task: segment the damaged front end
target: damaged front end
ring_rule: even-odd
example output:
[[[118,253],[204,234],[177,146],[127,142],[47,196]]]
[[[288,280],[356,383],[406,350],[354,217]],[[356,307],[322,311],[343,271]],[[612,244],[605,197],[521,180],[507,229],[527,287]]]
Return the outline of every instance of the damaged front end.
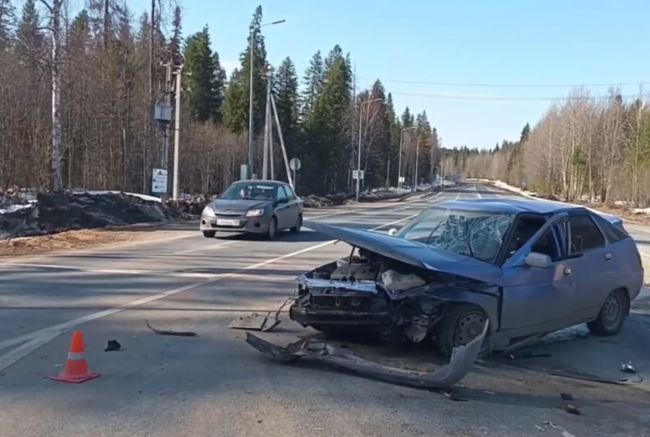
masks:
[[[310,326],[329,335],[371,335],[381,338],[395,340],[405,339],[410,342],[417,343],[429,338],[437,341],[450,343],[439,349],[444,355],[449,356],[453,348],[467,343],[480,334],[486,322],[495,317],[498,305],[498,287],[481,281],[417,266],[353,245],[350,256],[322,266],[299,277],[297,297],[290,309],[290,318],[304,326]],[[476,313],[484,316],[465,320],[465,333],[463,339],[444,331],[452,328],[445,320],[453,309],[459,307],[476,308]]]

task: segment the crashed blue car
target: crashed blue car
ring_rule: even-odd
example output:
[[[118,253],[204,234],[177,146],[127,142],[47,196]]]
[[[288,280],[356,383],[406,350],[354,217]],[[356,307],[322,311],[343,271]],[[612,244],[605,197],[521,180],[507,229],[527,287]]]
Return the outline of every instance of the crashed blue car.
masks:
[[[643,281],[643,267],[637,247],[618,218],[603,215],[579,206],[540,200],[502,199],[448,200],[426,210],[394,235],[311,223],[308,227],[353,246],[349,256],[314,269],[299,278],[298,295],[290,310],[290,317],[304,326],[310,326],[329,335],[360,333],[408,340],[416,343],[432,339],[441,355],[449,356],[454,347],[466,344],[481,333],[487,320],[490,328],[484,344],[485,352],[510,350],[524,345],[550,332],[585,322],[593,335],[615,335],[622,329],[633,299],[639,294]]]

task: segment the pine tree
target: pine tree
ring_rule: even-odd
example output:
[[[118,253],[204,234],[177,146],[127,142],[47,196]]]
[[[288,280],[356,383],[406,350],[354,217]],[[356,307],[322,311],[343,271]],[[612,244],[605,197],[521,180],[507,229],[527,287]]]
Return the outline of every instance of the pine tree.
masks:
[[[407,106],[404,111],[401,117],[401,120],[403,128],[407,128],[415,126],[414,125],[414,118],[410,111],[409,107]]]
[[[304,91],[301,98],[301,117],[304,121],[311,113],[316,101],[322,90],[324,79],[324,73],[323,60],[320,51],[317,51],[310,60],[309,66],[306,71],[303,77]]]
[[[350,86],[351,77],[348,58],[338,58],[331,63],[325,74],[324,86],[315,103],[312,114],[307,119],[305,125],[305,133],[307,141],[306,158],[306,164],[304,172],[306,185],[314,192],[321,193],[331,192],[344,189],[347,183],[348,170],[349,132],[347,128],[351,119],[350,110],[350,103],[351,99]]]
[[[15,12],[10,0],[0,0],[0,50],[3,50],[8,47],[11,43],[13,28],[15,24]]]
[[[223,100],[223,90],[225,79],[225,73],[220,65],[217,53],[211,51],[209,33],[206,25],[203,30],[187,38],[185,49],[185,82],[188,93],[188,102],[190,113],[193,119],[202,122],[210,120],[217,121],[221,119],[221,107]]]
[[[228,127],[236,133],[240,134],[248,129],[250,86],[250,56],[252,47],[254,56],[253,87],[254,98],[253,109],[254,136],[263,131],[266,102],[266,76],[268,67],[264,39],[261,33],[262,9],[259,5],[255,11],[249,29],[248,44],[246,48],[240,55],[241,66],[236,73],[231,75],[228,88],[225,94],[224,105],[224,119]],[[251,41],[251,32],[254,37]]]
[[[300,155],[298,145],[299,113],[298,90],[298,80],[293,62],[288,56],[281,63],[275,74],[274,85],[274,93],[278,115],[289,158]]]
[[[181,58],[182,28],[181,8],[177,5],[174,10],[174,15],[172,25],[173,29],[171,38],[169,44],[169,50],[171,53],[171,60],[174,65],[180,64]]]

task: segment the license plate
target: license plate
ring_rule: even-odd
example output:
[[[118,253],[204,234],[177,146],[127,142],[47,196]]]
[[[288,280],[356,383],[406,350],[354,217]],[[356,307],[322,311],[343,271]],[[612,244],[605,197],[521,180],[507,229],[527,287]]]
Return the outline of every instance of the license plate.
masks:
[[[217,226],[240,226],[240,224],[239,220],[231,219],[217,219]]]

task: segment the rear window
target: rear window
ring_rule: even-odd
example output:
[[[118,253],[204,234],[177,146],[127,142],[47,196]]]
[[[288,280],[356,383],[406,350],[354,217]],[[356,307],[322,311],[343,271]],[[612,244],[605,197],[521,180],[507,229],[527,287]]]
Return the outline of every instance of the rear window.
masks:
[[[607,238],[608,242],[612,243],[628,238],[628,234],[623,230],[613,224],[606,219],[594,213],[593,217]]]
[[[571,253],[578,253],[604,246],[605,240],[602,234],[590,216],[584,215],[571,217],[569,220],[571,231]]]

